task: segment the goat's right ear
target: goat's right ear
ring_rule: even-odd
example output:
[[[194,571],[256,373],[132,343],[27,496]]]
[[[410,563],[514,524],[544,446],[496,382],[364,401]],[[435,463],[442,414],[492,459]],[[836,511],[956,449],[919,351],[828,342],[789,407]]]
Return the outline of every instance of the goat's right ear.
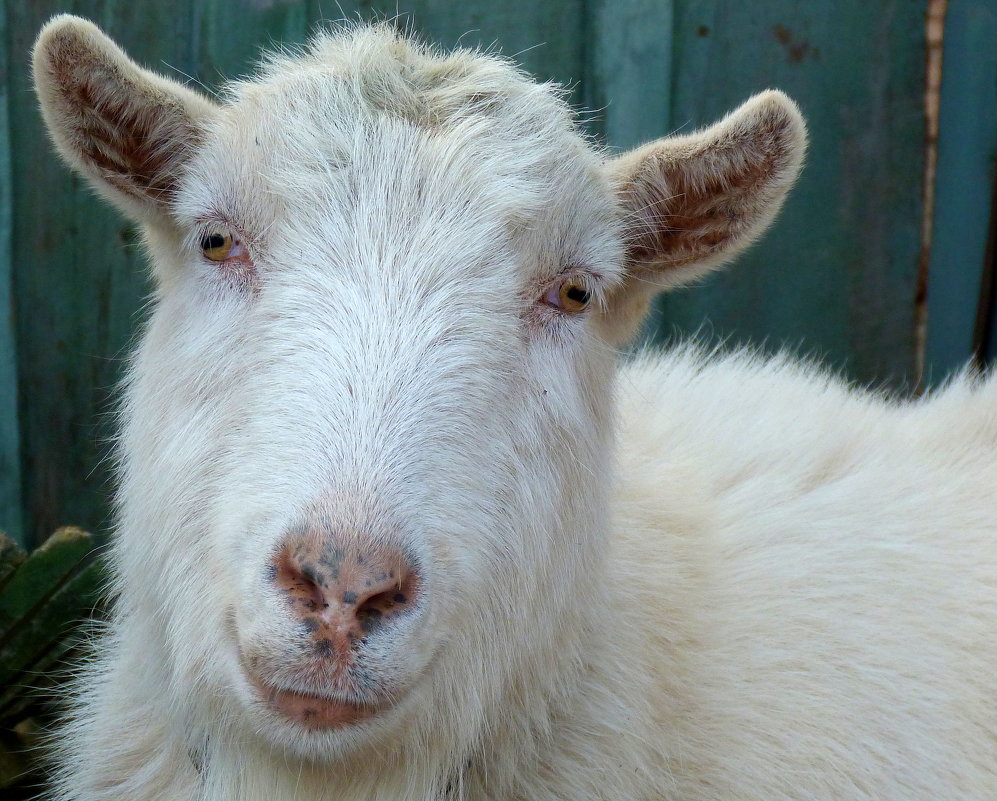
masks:
[[[172,80],[139,67],[93,23],[69,14],[54,17],[40,32],[33,53],[34,81],[44,120],[59,152],[69,164],[88,178],[94,187],[127,215],[147,222],[160,216],[173,196],[186,161],[203,139],[204,124],[217,109],[209,100]]]
[[[617,157],[606,164],[606,173],[615,188],[623,216],[627,246],[625,279],[609,299],[602,321],[605,336],[618,344],[633,336],[655,293],[688,283],[730,260],[757,239],[773,220],[801,168],[806,146],[805,124],[795,104],[783,93],[771,90],[755,96],[718,123],[700,132],[662,139]]]

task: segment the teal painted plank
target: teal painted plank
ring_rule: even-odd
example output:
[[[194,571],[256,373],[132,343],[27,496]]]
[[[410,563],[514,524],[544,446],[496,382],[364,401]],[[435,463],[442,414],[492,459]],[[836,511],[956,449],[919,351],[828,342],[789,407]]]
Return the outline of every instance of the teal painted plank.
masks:
[[[110,482],[105,457],[111,433],[109,398],[122,373],[122,359],[142,297],[148,290],[143,262],[133,229],[101,203],[58,161],[43,130],[31,87],[28,57],[39,28],[54,12],[66,10],[69,4],[43,0],[33,3],[7,3],[10,52],[17,55],[17,69],[11,71],[11,145],[17,157],[12,166],[12,187],[16,209],[12,237],[18,349],[25,513],[29,542],[40,543],[54,528],[73,522],[99,531],[108,521],[106,500]],[[178,10],[143,4],[83,2],[69,8],[99,22],[116,35],[126,33],[142,57],[154,61],[171,56]]]
[[[16,208],[12,246],[14,261],[19,362],[24,366],[19,386],[22,420],[22,467],[29,542],[39,543],[47,533],[64,524],[82,524],[100,534],[110,526],[111,471],[107,457],[114,432],[113,402],[131,342],[140,323],[142,302],[150,290],[146,264],[133,226],[93,196],[87,187],[56,159],[42,127],[31,88],[26,59],[39,28],[53,14],[67,9],[92,19],[122,44],[138,62],[179,79],[198,75],[208,86],[219,83],[218,64],[228,66],[232,52],[249,60],[256,52],[237,35],[243,29],[255,43],[269,42],[268,29],[304,37],[304,19],[298,3],[257,3],[233,15],[231,4],[211,4],[190,0],[182,3],[76,2],[44,1],[9,5],[11,50],[24,58],[12,78],[12,145],[18,156],[11,176]],[[202,27],[210,27],[216,38],[205,41]],[[206,48],[211,50],[215,60],[201,59]]]
[[[585,25],[584,0],[549,0],[540,4],[532,0],[508,0],[498,3],[481,0],[459,3],[448,0],[416,0],[400,5],[392,0],[367,1],[345,0],[332,4],[316,2],[282,2],[278,0],[256,0],[233,18],[230,3],[223,0],[199,0],[194,3],[197,75],[208,86],[251,72],[262,49],[301,43],[308,33],[341,20],[393,20],[396,26],[416,32],[422,39],[445,47],[462,46],[495,49],[514,59],[540,80],[553,80],[575,86],[583,77],[583,37]]]
[[[110,469],[107,455],[113,431],[111,399],[123,372],[124,358],[137,323],[142,300],[149,290],[145,265],[134,227],[110,210],[58,161],[43,129],[31,86],[28,59],[37,30],[55,12],[70,10],[93,19],[123,41],[143,61],[169,73],[171,65],[185,71],[191,67],[189,30],[191,14],[187,4],[104,2],[70,3],[42,0],[30,3],[7,3],[10,52],[17,55],[17,69],[11,72],[11,140],[15,159],[11,182],[16,210],[12,238],[20,383],[23,493],[29,542],[40,543],[54,528],[75,522],[100,533],[109,522]]]
[[[448,0],[414,0],[403,4],[383,0],[377,5],[384,14],[393,14],[400,9],[410,19],[414,28],[426,40],[450,47],[457,45],[493,47],[513,59],[540,80],[553,80],[576,88],[575,98],[579,100],[580,82],[584,78],[583,40],[586,31],[586,0],[504,0],[500,2],[475,0],[459,3]],[[367,4],[360,4],[361,13]]]
[[[904,386],[914,377],[914,302],[918,266],[923,148],[924,2],[844,0],[835,4],[774,0],[763,4],[715,0],[676,0],[671,126],[683,132],[715,120],[754,92],[770,87],[782,88],[799,102],[809,123],[811,142],[805,170],[775,225],[750,252],[695,290],[675,292],[663,300],[651,328],[660,338],[699,331],[705,339],[752,342],[815,354],[860,381]]]
[[[991,207],[997,168],[997,0],[961,0],[949,4],[945,22],[936,195],[928,290],[926,365],[929,378],[936,383],[947,373],[965,364],[980,344],[974,341],[978,305],[993,220]]]
[[[612,148],[626,149],[668,134],[670,125],[673,54],[672,50],[674,9],[671,0],[599,0],[589,5],[588,62],[585,78],[584,103],[593,113],[593,127]]]
[[[24,545],[21,490],[20,443],[17,385],[17,348],[14,330],[14,305],[11,254],[12,201],[11,192],[10,127],[8,111],[10,74],[8,66],[6,4],[0,7],[0,530],[5,531],[15,540]]]

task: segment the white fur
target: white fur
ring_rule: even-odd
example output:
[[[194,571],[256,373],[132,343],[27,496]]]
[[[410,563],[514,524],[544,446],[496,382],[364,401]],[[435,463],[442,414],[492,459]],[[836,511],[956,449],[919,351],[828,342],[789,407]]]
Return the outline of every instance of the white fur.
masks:
[[[40,34],[34,68],[43,110],[60,152],[127,213],[143,221],[158,283],[152,315],[132,364],[123,405],[114,620],[99,640],[57,748],[61,766],[53,798],[77,801],[436,801],[980,800],[997,796],[997,529],[989,494],[996,481],[997,386],[963,377],[928,401],[905,405],[853,390],[807,366],[692,350],[642,357],[616,373],[614,345],[631,333],[652,293],[716,266],[762,233],[796,175],[805,145],[800,115],[784,96],[766,92],[714,128],[609,160],[580,137],[561,99],[499,59],[466,52],[442,56],[375,27],[322,36],[305,54],[278,58],[216,105],[140,70],[88,22],[60,16]],[[262,575],[286,531],[315,514],[355,539],[406,550],[423,568],[420,610],[371,644],[361,657],[372,675],[394,688],[398,704],[363,723],[310,733],[263,704],[240,665],[240,653],[266,653],[292,664],[297,634]],[[251,252],[253,267],[204,259],[197,242],[214,225],[237,231]],[[596,299],[583,314],[562,314],[540,299],[573,275]]]

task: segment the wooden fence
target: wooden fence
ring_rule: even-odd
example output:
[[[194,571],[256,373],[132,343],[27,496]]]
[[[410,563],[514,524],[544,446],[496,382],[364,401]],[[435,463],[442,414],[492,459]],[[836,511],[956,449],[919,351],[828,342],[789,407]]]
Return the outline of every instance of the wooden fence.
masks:
[[[927,7],[945,12],[945,0],[841,0],[832,4],[797,0],[421,0],[370,2],[299,0],[77,0],[6,0],[0,12],[0,527],[28,544],[67,522],[100,530],[108,525],[107,441],[113,431],[110,400],[149,288],[134,229],[92,196],[55,158],[41,127],[30,85],[28,53],[39,27],[51,14],[68,9],[97,21],[142,64],[210,86],[250,70],[261,45],[301,42],[321,20],[402,13],[410,26],[440,44],[494,44],[538,77],[568,83],[591,129],[617,148],[712,121],[752,93],[767,87],[780,87],[801,102],[812,136],[807,167],[782,216],[764,240],[727,272],[661,301],[647,332],[659,340],[695,331],[706,338],[784,347],[815,355],[862,382],[909,389],[917,383],[921,359],[935,376],[966,360],[980,343],[990,342],[987,248],[997,133],[997,0],[951,0],[945,22],[959,48],[945,49],[937,203],[926,215],[926,48]],[[934,230],[935,250],[924,238]]]

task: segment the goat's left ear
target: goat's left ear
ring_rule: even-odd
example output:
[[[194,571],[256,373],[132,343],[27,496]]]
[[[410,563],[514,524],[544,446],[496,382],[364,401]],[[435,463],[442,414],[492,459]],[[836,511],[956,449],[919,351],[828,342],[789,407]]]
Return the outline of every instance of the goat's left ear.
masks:
[[[783,93],[772,90],[756,95],[716,125],[694,134],[661,139],[611,160],[605,167],[618,195],[625,221],[627,271],[623,284],[611,295],[603,322],[607,337],[617,343],[632,337],[647,310],[650,299],[659,291],[685,284],[728,261],[751,244],[770,225],[800,170],[806,146],[805,122],[795,104]]]
[[[161,218],[173,196],[187,160],[200,144],[206,122],[215,115],[216,108],[210,100],[170,79],[136,66],[119,47],[89,21],[66,14],[54,18],[41,30],[33,52],[34,81],[45,123],[58,150],[70,165],[87,177],[95,188],[129,216],[145,221]]]

